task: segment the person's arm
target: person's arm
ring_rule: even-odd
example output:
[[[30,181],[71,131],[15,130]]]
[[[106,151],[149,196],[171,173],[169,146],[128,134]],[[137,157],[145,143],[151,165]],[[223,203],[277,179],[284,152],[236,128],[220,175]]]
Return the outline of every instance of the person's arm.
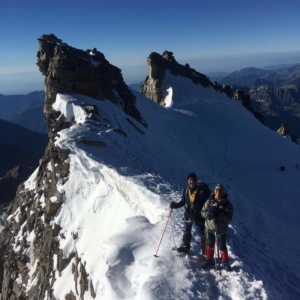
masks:
[[[209,198],[205,203],[201,211],[201,215],[204,219],[208,219],[208,214],[209,202]]]
[[[219,218],[220,218],[224,221],[228,223],[230,223],[232,219],[234,210],[232,205],[230,201],[227,200],[227,204],[225,209],[220,210],[219,214]]]
[[[185,195],[186,189],[184,189],[182,194],[181,201],[179,202],[172,201],[170,205],[171,210],[172,208],[176,209],[184,206],[186,201]]]

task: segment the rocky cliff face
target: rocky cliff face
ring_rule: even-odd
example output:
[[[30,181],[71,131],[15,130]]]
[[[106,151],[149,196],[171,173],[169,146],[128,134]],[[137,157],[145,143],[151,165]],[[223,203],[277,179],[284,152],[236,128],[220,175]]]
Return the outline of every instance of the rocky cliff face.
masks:
[[[191,68],[188,64],[184,66],[178,63],[175,59],[172,52],[166,51],[161,55],[153,51],[149,56],[147,60],[149,74],[144,81],[140,91],[144,96],[161,105],[164,105],[164,101],[165,97],[161,88],[162,86],[164,77],[167,70],[171,72],[172,75],[184,77],[191,79],[196,85],[200,84],[205,87],[212,86],[212,84],[208,78],[204,75]]]
[[[86,291],[94,298],[96,298],[93,287],[93,282],[89,279],[83,263],[78,257],[77,253],[73,253],[71,257],[63,257],[63,251],[59,249],[58,236],[63,239],[60,227],[51,221],[63,202],[64,195],[57,190],[57,181],[64,182],[68,181],[69,170],[68,149],[61,149],[55,145],[55,138],[60,130],[71,126],[73,122],[64,122],[63,116],[51,108],[58,92],[79,93],[101,100],[107,99],[123,108],[126,113],[145,125],[138,110],[135,106],[135,97],[124,83],[121,72],[117,67],[113,66],[105,59],[104,55],[96,50],[82,51],[69,46],[52,34],[39,37],[38,65],[39,69],[45,77],[45,99],[44,112],[48,130],[49,143],[37,169],[26,183],[19,186],[15,198],[11,203],[8,209],[4,228],[0,235],[0,299],[29,299],[33,300],[48,299],[54,300],[52,289],[55,279],[69,263],[71,259],[75,258],[72,268],[77,295],[71,292],[65,295],[65,299],[81,299]],[[93,107],[88,106],[81,104],[88,113],[91,120],[96,120],[100,112]]]
[[[135,118],[136,120],[141,121],[141,117],[139,112],[135,106],[135,97],[128,88],[123,79],[120,69],[112,65],[106,60],[104,55],[96,49],[83,51],[72,47],[63,42],[51,33],[50,35],[43,35],[38,39],[40,48],[37,54],[39,69],[45,77],[45,81],[46,97],[44,113],[47,114],[51,113],[51,106],[53,102],[53,96],[59,91],[82,94],[97,99],[102,100],[107,99],[122,107],[127,114]]]
[[[298,107],[300,104],[300,87],[293,85],[286,85],[275,88],[271,87],[267,85],[261,85],[259,86],[252,86],[249,92],[250,98],[255,101],[262,103],[266,106],[267,104],[275,108],[287,108],[292,105],[293,106],[297,105]],[[297,113],[296,109],[294,113]],[[300,116],[299,112],[297,116]]]

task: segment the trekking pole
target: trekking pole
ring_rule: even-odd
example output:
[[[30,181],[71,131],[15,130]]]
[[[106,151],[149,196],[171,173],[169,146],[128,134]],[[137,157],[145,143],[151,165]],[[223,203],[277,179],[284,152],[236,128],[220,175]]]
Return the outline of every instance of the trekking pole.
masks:
[[[159,244],[155,255],[154,256],[154,257],[158,257],[157,254],[159,250],[163,237],[167,227],[169,221],[172,213],[172,209],[171,208],[170,213],[165,227],[161,238]]]
[[[219,245],[218,237],[217,232],[217,226],[215,221],[216,232],[215,230],[215,242],[217,253],[217,258],[216,257],[215,255],[215,265],[216,267],[215,268],[217,273],[217,265],[216,260],[217,260],[218,257],[219,273],[221,276],[221,269],[220,260]]]

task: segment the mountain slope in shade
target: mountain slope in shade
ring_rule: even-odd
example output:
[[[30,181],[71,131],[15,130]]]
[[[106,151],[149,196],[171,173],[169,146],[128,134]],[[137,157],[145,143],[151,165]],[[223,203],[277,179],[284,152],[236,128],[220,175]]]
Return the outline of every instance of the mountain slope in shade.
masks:
[[[50,228],[62,228],[51,241],[59,247],[59,252],[50,252],[52,271],[51,288],[42,298],[72,299],[296,299],[299,294],[299,257],[300,237],[299,212],[300,206],[298,188],[300,172],[294,165],[300,161],[299,147],[262,125],[237,101],[216,92],[212,87],[206,88],[194,85],[190,80],[167,73],[162,88],[167,95],[165,101],[167,107],[161,107],[135,92],[137,108],[148,125],[147,129],[110,101],[99,101],[76,94],[68,95],[58,94],[53,108],[62,113],[66,122],[73,122],[71,127],[60,131],[55,143],[61,149],[70,149],[67,163],[71,166],[68,178],[57,177],[57,188],[64,195],[62,204],[50,221]],[[191,254],[187,257],[178,254],[175,250],[175,245],[180,243],[182,235],[182,209],[174,212],[158,253],[157,248],[170,213],[168,208],[171,201],[180,201],[182,190],[186,185],[186,175],[192,170],[212,188],[218,183],[224,184],[235,209],[234,219],[230,227],[229,254],[234,271],[218,277],[213,270],[203,271],[200,266],[201,260],[199,241],[194,228]],[[24,284],[24,295],[28,295],[38,288],[34,270],[39,270],[39,262],[35,260],[36,230],[29,231],[24,223],[13,242],[14,252],[19,250],[18,243],[25,235],[26,248],[23,253],[27,258],[28,277],[26,283],[19,274],[15,281],[20,285]],[[36,170],[25,184],[25,191],[33,194],[33,201],[45,208],[49,201],[56,202],[55,196],[50,201],[42,191],[35,191],[35,182],[39,170]],[[100,114],[97,120],[90,120],[82,104],[98,106]],[[8,212],[8,224],[21,219],[22,211],[17,209],[14,213]],[[46,219],[41,218],[41,222],[47,227]],[[285,172],[279,172],[282,165],[286,168]],[[55,166],[48,165],[49,171]]]
[[[18,124],[32,131],[34,131],[40,133],[47,133],[46,124],[43,112],[42,111],[43,107],[38,107],[30,109],[29,109],[13,117],[10,121],[14,123]]]
[[[269,127],[274,130],[276,130],[280,127],[282,123],[287,122],[291,130],[292,135],[299,139],[300,137],[300,89],[298,86],[290,85],[286,85],[276,88],[272,88],[267,85],[262,85],[260,86],[255,86],[251,87],[249,91],[249,95],[252,100],[252,104],[255,109],[264,115],[265,125]]]
[[[1,142],[20,147],[26,151],[31,151],[40,157],[42,157],[45,151],[46,146],[48,142],[48,136],[45,134],[34,132],[14,123],[3,120],[0,119],[0,140]]]
[[[0,114],[0,118],[17,124],[22,126],[30,130],[42,133],[46,133],[46,126],[44,118],[43,109],[45,95],[45,91],[37,91],[24,95],[0,95],[0,103],[1,109]]]
[[[221,80],[222,83],[233,85],[233,91],[237,88],[249,94],[252,101],[253,108],[258,112],[262,114],[265,120],[265,125],[274,130],[276,130],[285,122],[289,124],[294,136],[293,140],[296,141],[300,138],[299,120],[300,110],[299,106],[300,102],[300,95],[299,91],[300,81],[300,64],[272,70],[264,70],[252,68],[247,68],[229,75]],[[239,87],[234,86],[239,84]]]
[[[36,160],[30,163],[28,162],[23,162],[19,164],[7,172],[4,176],[0,178],[0,204],[6,203],[10,203],[11,200],[13,200],[16,194],[17,188],[20,184],[29,178],[29,177],[38,165],[38,160]]]
[[[38,167],[40,158],[37,154],[32,151],[27,151],[18,146],[0,142],[0,204],[9,203],[15,197],[18,185],[27,180],[31,173]]]
[[[0,177],[1,177],[5,176],[6,172],[18,165],[23,164],[31,165],[35,167],[35,169],[38,165],[38,161],[40,157],[35,153],[32,151],[27,151],[22,148],[18,146],[0,142]]]

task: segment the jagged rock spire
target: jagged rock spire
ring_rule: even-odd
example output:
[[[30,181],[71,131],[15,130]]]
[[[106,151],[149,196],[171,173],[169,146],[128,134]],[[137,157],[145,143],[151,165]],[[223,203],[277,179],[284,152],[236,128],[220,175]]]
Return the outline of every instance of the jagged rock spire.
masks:
[[[135,118],[136,120],[141,121],[141,116],[135,105],[135,97],[125,83],[120,69],[112,65],[106,60],[104,55],[95,48],[91,50],[89,48],[85,51],[74,48],[63,42],[53,34],[43,35],[38,39],[39,43],[39,50],[37,53],[37,64],[42,74],[45,75],[45,89],[47,94],[44,112],[47,114],[51,113],[52,108],[52,104],[56,97],[56,93],[61,91],[72,92],[85,95],[100,100],[107,99],[121,106],[127,114]]]
[[[173,52],[168,51],[164,51],[162,55],[152,51],[147,60],[149,74],[144,81],[140,91],[143,95],[155,102],[162,105],[164,104],[164,98],[163,93],[161,89],[165,74],[168,69],[172,75],[190,78],[195,84],[199,84],[205,87],[213,86],[208,78],[204,75],[191,68],[188,64],[182,65],[177,62],[174,57]]]

